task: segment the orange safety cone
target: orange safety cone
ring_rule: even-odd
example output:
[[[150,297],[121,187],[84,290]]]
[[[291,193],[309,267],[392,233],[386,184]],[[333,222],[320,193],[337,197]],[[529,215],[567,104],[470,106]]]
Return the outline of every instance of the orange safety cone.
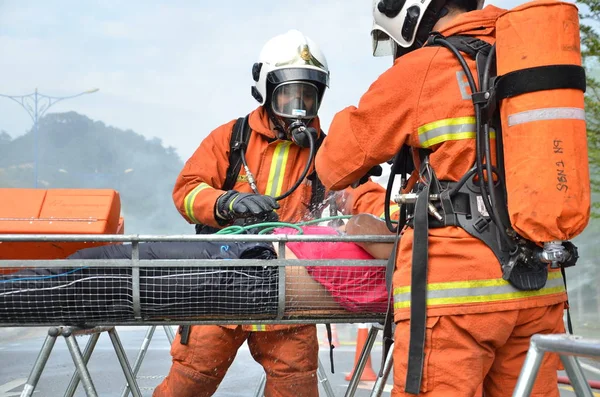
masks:
[[[362,351],[366,343],[368,335],[368,329],[366,324],[359,324],[358,327],[356,348],[355,355],[354,365],[352,371],[345,377],[346,381],[350,381],[353,375],[356,368]],[[360,381],[373,381],[377,380],[377,376],[374,371],[372,367],[371,357],[369,353],[369,355],[363,371],[360,378]]]

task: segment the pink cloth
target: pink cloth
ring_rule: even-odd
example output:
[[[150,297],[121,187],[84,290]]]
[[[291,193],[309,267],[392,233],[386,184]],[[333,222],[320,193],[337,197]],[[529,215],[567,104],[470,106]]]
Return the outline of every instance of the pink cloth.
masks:
[[[339,305],[352,312],[376,312],[381,313],[386,311],[388,294],[385,285],[385,268],[377,266],[306,266],[308,273],[318,282],[323,285]],[[299,259],[373,259],[372,256],[355,243],[349,242],[290,242],[286,244]],[[338,235],[338,231],[334,228],[321,226],[306,226],[302,228],[305,235]],[[297,230],[292,228],[279,228],[274,230],[274,234],[297,234]]]

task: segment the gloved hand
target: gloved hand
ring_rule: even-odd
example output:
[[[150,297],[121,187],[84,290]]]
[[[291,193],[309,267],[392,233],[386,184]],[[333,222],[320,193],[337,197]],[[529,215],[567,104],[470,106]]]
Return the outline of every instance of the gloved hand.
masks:
[[[272,197],[264,195],[248,193],[241,193],[233,190],[229,190],[218,198],[215,207],[215,213],[217,221],[221,220],[223,224],[227,222],[238,218],[257,217],[265,217],[274,210],[280,208],[279,204]]]
[[[279,220],[278,214],[272,211],[258,217],[252,216],[242,218],[238,218],[233,221],[232,225],[244,227],[261,223],[270,222],[278,222]],[[258,228],[246,228],[245,232],[248,234],[257,234],[264,229],[256,227]]]
[[[364,176],[357,181],[351,185],[354,189],[360,185],[365,183],[369,180],[370,176],[381,176],[383,172],[383,168],[379,165],[375,165],[377,166],[372,167]]]

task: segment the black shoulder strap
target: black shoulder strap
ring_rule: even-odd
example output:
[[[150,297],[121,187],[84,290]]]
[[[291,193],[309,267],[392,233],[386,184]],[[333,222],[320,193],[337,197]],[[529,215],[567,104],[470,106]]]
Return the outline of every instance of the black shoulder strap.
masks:
[[[323,184],[318,177],[316,170],[307,177],[311,180],[312,184],[311,200],[310,201],[309,209],[313,218],[319,218],[321,214],[322,205],[325,199],[325,192],[326,190]],[[322,130],[316,142],[316,151],[318,151],[326,135]]]
[[[222,190],[231,190],[234,186],[240,171],[242,165],[241,150],[245,149],[248,143],[251,133],[251,129],[249,128],[248,115],[245,117],[237,120],[234,126],[230,142],[229,163],[226,175],[226,178],[222,186]]]
[[[470,36],[462,36],[459,35],[455,36],[450,36],[445,39],[458,49],[458,50],[467,54],[471,59],[476,59],[477,55],[481,53],[485,55],[485,56],[489,55],[491,48],[490,44],[480,39]]]
[[[497,98],[502,99],[508,98],[527,93],[544,90],[563,89],[567,88],[580,90],[586,92],[586,81],[585,70],[582,66],[576,65],[555,65],[541,66],[513,71],[497,78],[496,91]],[[465,53],[471,58],[477,60],[478,71],[483,71],[483,65],[490,52],[492,46],[488,43],[482,40],[469,36],[451,36],[444,38],[460,51]],[[428,40],[427,45],[436,46],[431,40]]]

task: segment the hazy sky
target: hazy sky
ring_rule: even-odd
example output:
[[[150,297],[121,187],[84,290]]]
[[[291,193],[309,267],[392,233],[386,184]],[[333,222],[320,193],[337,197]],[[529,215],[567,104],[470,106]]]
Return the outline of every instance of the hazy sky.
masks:
[[[71,95],[93,88],[100,88],[99,92],[58,103],[49,112],[76,111],[120,129],[131,129],[148,137],[159,137],[166,146],[174,146],[185,161],[213,128],[255,109],[257,102],[250,96],[251,68],[265,42],[273,36],[295,27],[319,44],[327,58],[331,72],[331,83],[320,112],[323,128],[327,128],[335,112],[350,104],[355,104],[366,89],[391,63],[391,58],[372,58],[371,53],[371,0],[235,1],[200,1],[192,0],[150,1],[0,0],[0,93],[11,95],[30,94],[37,87],[40,93],[57,96]],[[0,127],[15,137],[31,128],[31,119],[20,105],[0,97]],[[497,1],[486,2],[508,8],[525,1]]]

